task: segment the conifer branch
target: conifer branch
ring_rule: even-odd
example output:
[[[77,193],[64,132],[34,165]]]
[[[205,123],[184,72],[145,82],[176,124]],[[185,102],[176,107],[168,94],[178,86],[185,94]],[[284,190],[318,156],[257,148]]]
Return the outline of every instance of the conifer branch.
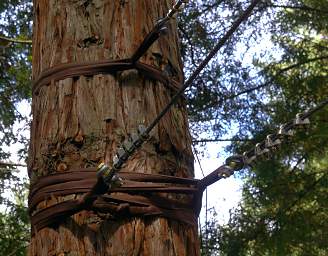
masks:
[[[266,7],[272,8],[276,8],[293,9],[305,11],[309,11],[323,13],[328,14],[328,11],[319,9],[304,5],[300,6],[283,5],[279,5],[271,4],[273,5],[269,5]]]
[[[280,70],[279,71],[274,77],[265,83],[262,84],[239,92],[233,95],[229,96],[224,99],[224,101],[232,99],[237,97],[243,94],[247,94],[251,92],[262,88],[267,86],[273,82],[273,80],[285,72],[302,65],[306,64],[319,60],[327,59],[328,57],[326,54],[325,56],[321,56],[309,59],[295,64],[293,64]]]
[[[27,165],[18,163],[12,163],[0,162],[0,167],[27,167]]]
[[[12,43],[29,44],[30,45],[32,44],[32,40],[26,39],[11,38],[3,36],[0,35],[0,46],[3,45],[5,47],[9,46]]]

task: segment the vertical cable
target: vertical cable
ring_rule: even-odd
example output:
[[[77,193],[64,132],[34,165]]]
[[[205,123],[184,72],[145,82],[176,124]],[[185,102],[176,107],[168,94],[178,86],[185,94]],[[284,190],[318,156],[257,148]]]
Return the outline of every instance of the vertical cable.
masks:
[[[208,224],[207,226],[208,218],[208,191],[206,187],[205,192],[205,250],[207,254],[208,248]],[[192,142],[192,145],[196,159],[200,168],[203,178],[205,177],[204,171],[201,164],[197,151],[194,144]],[[203,236],[201,236],[201,242],[203,245]],[[200,232],[202,232],[202,229],[200,224]],[[201,225],[200,221],[199,222]]]

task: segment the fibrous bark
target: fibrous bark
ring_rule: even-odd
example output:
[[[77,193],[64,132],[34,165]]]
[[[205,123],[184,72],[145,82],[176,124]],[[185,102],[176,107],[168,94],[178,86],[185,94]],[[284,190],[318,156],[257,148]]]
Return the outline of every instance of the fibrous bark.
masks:
[[[141,124],[149,124],[171,98],[173,92],[166,88],[160,83],[146,79],[135,70],[119,72],[114,75],[98,75],[87,77],[71,78],[52,83],[41,88],[38,95],[33,97],[32,109],[33,117],[29,158],[29,173],[31,180],[31,187],[40,177],[56,172],[64,172],[73,168],[94,167],[103,161],[110,164],[117,147]],[[131,57],[145,36],[151,29],[157,20],[164,16],[174,2],[169,0],[117,0],[113,1],[105,0],[34,0],[33,75],[34,80],[46,69],[63,63],[81,62],[108,59],[112,60]],[[62,221],[58,227],[45,228],[35,233],[31,240],[29,255],[194,255],[198,255],[197,228],[175,221],[162,218],[146,218],[112,219],[94,212],[85,210]],[[183,177],[193,177],[193,159],[186,112],[183,100],[179,100],[151,134],[151,139],[131,157],[123,168],[124,171],[172,175]],[[169,75],[182,82],[183,78],[175,22],[169,26],[169,32],[151,47],[140,61],[165,69]],[[81,196],[73,194],[69,196],[50,199],[38,204],[39,210],[55,203]]]

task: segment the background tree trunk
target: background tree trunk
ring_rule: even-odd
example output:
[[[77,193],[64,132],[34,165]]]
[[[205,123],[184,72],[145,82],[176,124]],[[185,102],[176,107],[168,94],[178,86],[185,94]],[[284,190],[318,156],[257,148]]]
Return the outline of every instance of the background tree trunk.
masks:
[[[125,71],[114,75],[99,75],[74,79],[66,79],[41,88],[39,95],[33,97],[32,109],[33,117],[29,158],[29,173],[32,185],[40,177],[56,172],[64,172],[74,168],[97,166],[102,160],[109,164],[117,147],[140,123],[148,124],[171,98],[172,92],[158,82],[147,80],[135,71]],[[174,2],[170,0],[64,0],[34,0],[33,75],[35,80],[43,70],[63,63],[80,62],[107,59],[111,60],[130,57],[157,20],[165,15]],[[57,229],[45,228],[36,233],[31,239],[29,255],[168,255],[199,255],[197,228],[175,221],[162,218],[132,218],[128,220],[113,220],[97,215],[91,211],[83,211],[63,221]],[[172,175],[183,177],[193,177],[193,157],[185,107],[182,101],[173,107],[154,130],[149,141],[133,155],[122,170],[131,172],[141,172]],[[142,59],[143,62],[167,69],[176,79],[183,80],[176,28],[176,24],[171,23],[169,33],[154,44]],[[39,210],[57,202],[77,197],[77,194],[44,201],[37,206]]]

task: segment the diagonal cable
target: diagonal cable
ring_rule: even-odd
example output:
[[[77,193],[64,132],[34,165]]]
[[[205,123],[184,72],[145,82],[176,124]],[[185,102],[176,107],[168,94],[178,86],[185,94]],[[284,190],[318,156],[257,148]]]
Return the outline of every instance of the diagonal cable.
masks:
[[[184,92],[186,88],[190,86],[196,78],[211,60],[226,43],[231,37],[241,24],[244,21],[248,18],[253,10],[261,0],[253,0],[249,6],[239,17],[232,25],[225,35],[221,38],[215,46],[209,53],[207,56],[199,65],[170,101],[151,123],[147,128],[140,126],[138,128],[138,134],[126,142],[122,147],[118,149],[117,155],[114,156],[112,169],[105,164],[101,164],[98,168],[98,172],[97,173],[98,177],[102,177],[104,182],[109,186],[114,185],[111,183],[120,183],[119,177],[115,174],[120,170],[122,166],[128,159],[149,137],[149,135],[152,130],[160,121],[163,117],[177,101]],[[180,0],[169,12],[163,20],[164,21],[171,18],[178,10],[181,7],[176,5],[181,4],[187,2]]]
[[[233,24],[227,32],[219,41],[206,57],[199,65],[180,89],[172,98],[170,102],[166,106],[158,115],[153,121],[147,128],[145,132],[147,134],[149,134],[153,128],[157,125],[163,116],[164,116],[183,93],[187,87],[189,87],[205,67],[210,61],[226,43],[238,28],[242,22],[246,20],[250,15],[253,10],[256,6],[262,0],[254,0],[251,4]]]

